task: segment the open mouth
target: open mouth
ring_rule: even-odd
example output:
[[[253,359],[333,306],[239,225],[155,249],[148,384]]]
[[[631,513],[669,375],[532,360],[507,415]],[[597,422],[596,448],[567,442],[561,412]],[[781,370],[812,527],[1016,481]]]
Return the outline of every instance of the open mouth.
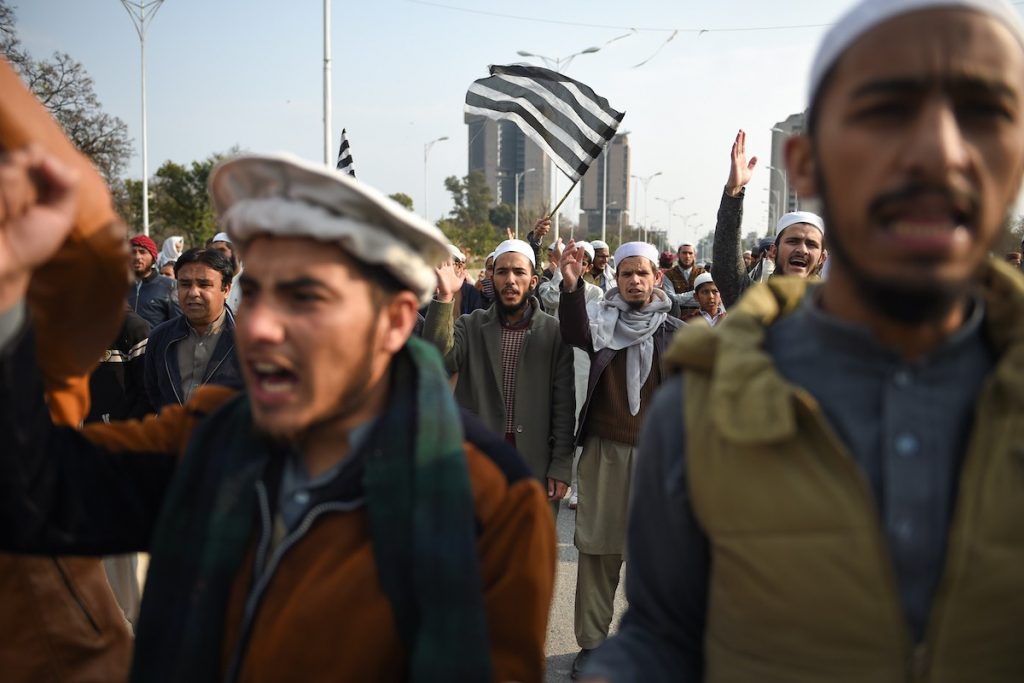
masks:
[[[947,252],[955,245],[969,240],[975,224],[973,205],[966,197],[938,191],[927,193],[917,193],[904,199],[884,203],[875,214],[888,241],[896,248],[917,252]]]
[[[260,393],[270,397],[277,397],[285,395],[293,391],[298,382],[298,377],[294,372],[276,363],[265,361],[255,361],[248,364]]]

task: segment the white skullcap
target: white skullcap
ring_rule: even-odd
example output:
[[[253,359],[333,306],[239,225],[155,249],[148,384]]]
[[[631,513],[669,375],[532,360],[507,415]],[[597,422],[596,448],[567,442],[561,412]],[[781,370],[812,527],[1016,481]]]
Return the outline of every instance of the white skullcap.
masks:
[[[452,244],[448,244],[447,247],[451,256],[453,260],[462,263],[466,262],[466,258],[459,248]]]
[[[590,258],[591,262],[594,260],[596,252],[594,247],[591,242],[583,241],[578,241],[575,243],[577,247],[583,247],[585,252]]]
[[[216,242],[226,242],[230,244],[232,242],[230,236],[225,232],[219,232],[211,239],[211,243]]]
[[[658,265],[659,254],[657,249],[654,245],[643,242],[628,242],[621,245],[615,252],[614,259],[617,266],[621,264],[624,259],[635,256],[642,256],[650,260],[656,269]]]
[[[795,224],[804,223],[811,225],[819,230],[824,235],[825,230],[824,223],[821,217],[814,213],[803,211],[798,211],[785,214],[779,219],[776,229],[776,235],[780,235],[785,229]]]
[[[497,252],[493,251],[489,253],[485,259],[485,262],[494,258],[496,253]]]
[[[303,237],[338,245],[353,258],[368,265],[384,268],[389,274],[416,294],[423,303],[428,302],[436,286],[436,267],[449,259],[448,241],[439,229],[376,190],[344,173],[320,164],[309,163],[287,154],[271,155],[243,155],[218,164],[210,174],[209,189],[216,216],[230,237],[243,248],[256,236]]]
[[[808,95],[808,104],[812,106],[825,77],[842,55],[861,37],[874,28],[898,16],[920,10],[947,8],[957,8],[970,9],[989,15],[1007,27],[1024,49],[1024,25],[1015,9],[1005,0],[862,0],[844,15],[829,31],[822,40],[812,66]]]
[[[709,283],[713,283],[713,278],[711,274],[706,272],[700,274],[695,278],[693,287],[694,291],[698,290],[702,285]]]
[[[609,250],[609,245],[605,242],[601,240],[595,240],[590,243],[595,251],[598,249],[603,249],[607,251]]]
[[[500,256],[506,253],[512,252],[521,254],[526,257],[535,268],[536,264],[535,259],[535,254],[531,246],[523,240],[511,239],[503,241],[499,244],[494,253],[495,259],[495,263]]]

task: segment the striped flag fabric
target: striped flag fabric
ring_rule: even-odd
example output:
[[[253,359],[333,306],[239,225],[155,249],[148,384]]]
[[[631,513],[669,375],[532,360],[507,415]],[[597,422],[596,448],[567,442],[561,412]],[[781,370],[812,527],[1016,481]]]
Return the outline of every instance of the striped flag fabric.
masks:
[[[349,144],[345,128],[341,133],[341,140],[336,169],[351,175],[354,179],[356,176]]]
[[[472,82],[466,97],[465,112],[499,120],[508,120],[516,123],[525,134],[546,152],[554,164],[574,182],[579,180],[615,134],[625,114],[612,108],[606,99],[596,94],[589,86],[549,69],[527,65],[494,65],[489,68],[491,76]]]

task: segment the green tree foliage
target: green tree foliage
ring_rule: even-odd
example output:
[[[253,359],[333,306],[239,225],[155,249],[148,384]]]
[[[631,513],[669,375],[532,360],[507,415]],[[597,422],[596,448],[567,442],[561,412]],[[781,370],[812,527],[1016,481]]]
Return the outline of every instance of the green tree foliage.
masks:
[[[448,217],[439,221],[438,225],[452,243],[469,249],[475,254],[488,254],[504,236],[504,230],[500,231],[491,221],[491,210],[492,196],[483,174],[475,171],[462,178],[451,176],[444,180],[445,188],[451,193],[454,206]]]
[[[514,227],[515,217],[515,212],[514,207],[506,203],[503,203],[489,210],[489,221],[496,227],[503,230]]]
[[[414,210],[414,205],[412,197],[402,192],[398,192],[387,196],[390,198],[400,204],[410,211]]]
[[[35,60],[23,50],[16,33],[14,9],[4,1],[0,0],[0,48],[5,56],[17,70],[30,89],[61,125],[72,142],[93,161],[109,184],[113,184],[125,168],[132,154],[132,146],[125,123],[120,119],[105,112],[95,92],[94,83],[83,65],[65,53],[57,52],[48,60]]]

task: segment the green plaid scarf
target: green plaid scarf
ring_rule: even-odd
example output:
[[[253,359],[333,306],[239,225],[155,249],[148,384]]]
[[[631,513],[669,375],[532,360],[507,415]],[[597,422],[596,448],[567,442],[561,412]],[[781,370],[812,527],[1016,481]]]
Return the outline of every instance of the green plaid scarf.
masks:
[[[483,681],[492,679],[478,556],[473,499],[463,448],[461,421],[436,349],[414,337],[393,360],[390,403],[367,447],[365,482],[370,531],[380,582],[391,602],[399,632],[408,649],[409,681]],[[243,393],[198,425],[167,493],[151,545],[152,559],[138,625],[132,681],[220,681],[225,613],[230,589],[252,539],[257,512],[255,486],[269,460],[283,455],[254,433],[248,397]]]

